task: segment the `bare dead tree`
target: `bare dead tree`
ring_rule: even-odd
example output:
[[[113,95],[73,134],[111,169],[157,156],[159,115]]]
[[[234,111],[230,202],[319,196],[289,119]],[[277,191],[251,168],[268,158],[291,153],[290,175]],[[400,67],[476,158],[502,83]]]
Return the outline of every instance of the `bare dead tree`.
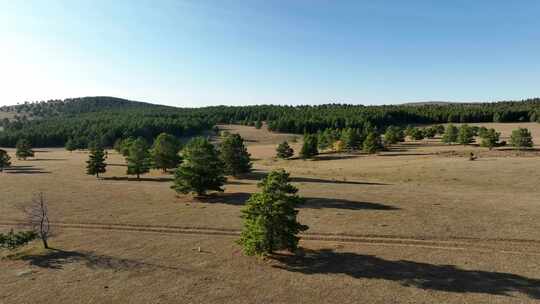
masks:
[[[38,192],[29,204],[23,207],[23,210],[26,216],[27,225],[29,225],[35,233],[37,233],[39,237],[42,241],[44,248],[49,249],[48,240],[51,235],[51,229],[49,219],[48,205],[43,192]]]

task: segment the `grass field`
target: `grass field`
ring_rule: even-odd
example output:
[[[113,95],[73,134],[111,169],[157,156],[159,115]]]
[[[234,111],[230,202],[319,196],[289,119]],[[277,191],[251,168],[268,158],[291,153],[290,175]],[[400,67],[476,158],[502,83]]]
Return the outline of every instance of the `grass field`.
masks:
[[[540,301],[540,153],[538,144],[533,150],[520,152],[503,146],[492,151],[476,146],[442,145],[439,139],[403,143],[377,155],[326,153],[311,161],[273,159],[276,143],[293,137],[242,126],[220,126],[225,130],[240,133],[246,140],[254,161],[254,173],[240,179],[229,179],[224,193],[202,201],[186,196],[178,196],[170,189],[172,176],[155,170],[138,181],[126,177],[123,157],[109,151],[108,171],[101,180],[83,174],[87,153],[52,149],[37,149],[35,159],[13,162],[13,168],[0,174],[0,229],[6,230],[23,219],[19,206],[29,201],[35,192],[44,192],[49,202],[52,220],[57,223],[57,236],[50,241],[55,250],[42,251],[37,243],[13,253],[4,253],[0,265],[0,303],[282,303],[532,303]],[[250,193],[257,191],[256,183],[267,171],[281,167],[290,172],[294,182],[308,202],[300,208],[300,222],[311,226],[300,242],[304,251],[298,256],[280,255],[273,259],[246,258],[234,242],[241,227],[240,210]],[[500,130],[504,141],[517,126],[529,127],[536,143],[540,144],[540,124],[479,124]],[[475,162],[467,159],[471,151],[480,156]]]

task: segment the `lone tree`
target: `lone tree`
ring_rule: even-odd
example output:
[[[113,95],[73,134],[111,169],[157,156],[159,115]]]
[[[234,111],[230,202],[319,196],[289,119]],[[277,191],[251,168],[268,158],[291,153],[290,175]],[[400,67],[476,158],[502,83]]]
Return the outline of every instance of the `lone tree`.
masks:
[[[451,124],[449,124],[446,128],[445,132],[442,138],[442,142],[449,144],[456,142],[458,137],[458,131],[457,127]]]
[[[43,193],[41,192],[35,195],[35,196],[29,204],[23,206],[22,210],[26,216],[26,220],[27,224],[31,227],[32,231],[40,238],[45,249],[49,249],[48,240],[52,235],[52,233],[49,218],[48,204]]]
[[[127,157],[127,175],[136,175],[137,179],[140,180],[140,175],[149,172],[151,167],[151,162],[150,155],[146,141],[142,138],[138,138],[132,142],[129,148],[129,153]]]
[[[375,153],[383,149],[379,134],[372,132],[368,134],[363,143],[363,151],[370,154]]]
[[[16,155],[18,159],[22,159],[25,160],[29,157],[33,157],[34,153],[31,147],[31,145],[29,141],[25,139],[21,139],[17,141],[16,146]]]
[[[154,167],[160,169],[165,173],[168,169],[172,169],[177,167],[181,160],[179,155],[180,145],[179,141],[173,136],[169,134],[165,133],[161,133],[156,139],[151,150],[151,155]]]
[[[361,146],[362,142],[362,137],[357,129],[349,128],[347,128],[342,131],[340,139],[345,145],[347,149],[351,150],[355,150],[359,148]]]
[[[304,200],[296,194],[298,189],[291,185],[289,175],[285,170],[274,170],[258,184],[262,191],[251,196],[242,210],[242,217],[244,221],[244,227],[238,242],[242,247],[245,254],[250,255],[262,255],[271,254],[277,250],[287,250],[294,252],[298,247],[299,238],[297,234],[308,229],[308,226],[300,224],[297,220],[298,211],[294,208]]]
[[[287,159],[293,156],[294,155],[294,151],[293,148],[290,147],[287,141],[284,141],[278,145],[277,150],[276,148],[277,156],[278,158]]]
[[[467,145],[473,142],[474,136],[474,131],[471,127],[466,124],[464,124],[460,126],[458,133],[458,142],[463,145]]]
[[[244,173],[250,173],[252,166],[250,155],[245,147],[243,138],[238,134],[230,134],[223,140],[220,146],[220,157],[223,162],[225,166],[225,173],[233,176],[237,176]]]
[[[71,138],[70,138],[66,141],[65,145],[65,149],[70,152],[71,152],[77,149],[77,143]]]
[[[497,146],[500,137],[500,133],[495,131],[495,129],[492,128],[484,130],[482,128],[480,132],[479,130],[479,134],[482,140],[481,141],[481,146],[489,148],[491,151],[493,147]]]
[[[6,150],[0,149],[0,172],[3,172],[4,168],[11,166],[11,162],[10,161],[11,159]]]
[[[300,153],[300,157],[304,159],[312,158],[318,154],[318,147],[317,138],[315,135],[311,134],[305,134],[304,137],[303,144]]]
[[[255,124],[255,128],[257,129],[261,129],[263,125],[262,121],[260,119],[256,121]]]
[[[517,148],[520,149],[526,148],[534,146],[533,145],[532,137],[530,131],[526,128],[519,128],[517,129],[512,131],[511,138],[511,145]]]
[[[99,143],[91,144],[92,147],[90,151],[88,160],[85,162],[87,163],[86,170],[87,175],[95,175],[98,179],[100,173],[105,173],[107,164],[105,162],[106,157],[105,152],[103,148]]]
[[[183,194],[194,193],[198,196],[203,196],[209,191],[214,191],[223,192],[222,187],[226,180],[224,173],[224,165],[219,157],[218,152],[214,147],[207,139],[200,137],[196,137],[188,142],[182,151],[182,162],[178,167],[175,172],[174,184],[171,188],[177,192]]]

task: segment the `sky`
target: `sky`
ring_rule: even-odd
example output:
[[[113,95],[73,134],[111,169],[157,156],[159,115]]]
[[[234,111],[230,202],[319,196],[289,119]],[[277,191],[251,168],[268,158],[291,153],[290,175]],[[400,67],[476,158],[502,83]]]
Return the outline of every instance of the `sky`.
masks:
[[[170,1],[162,0],[22,1],[0,0],[0,106],[21,102],[87,96],[112,96],[155,103],[186,107],[215,105],[282,104],[319,104],[333,102],[363,104],[386,104],[423,101],[492,101],[540,97],[540,1],[459,0],[437,1],[403,0],[387,1],[292,0],[280,1],[220,0]]]

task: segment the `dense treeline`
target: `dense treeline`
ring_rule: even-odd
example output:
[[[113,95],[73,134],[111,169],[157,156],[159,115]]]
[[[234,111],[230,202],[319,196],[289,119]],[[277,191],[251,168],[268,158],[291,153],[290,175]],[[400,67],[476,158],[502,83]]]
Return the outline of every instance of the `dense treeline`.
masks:
[[[0,146],[13,146],[20,137],[28,138],[34,146],[62,146],[70,139],[78,141],[77,145],[83,147],[91,141],[98,140],[105,146],[111,146],[117,138],[140,137],[150,140],[160,133],[164,132],[177,136],[192,135],[211,128],[216,123],[230,123],[251,125],[260,127],[265,120],[269,131],[297,133],[313,133],[327,129],[343,129],[350,128],[364,130],[377,129],[381,131],[391,125],[402,126],[413,124],[495,122],[513,122],[540,121],[540,98],[492,103],[403,105],[370,106],[335,104],[312,106],[286,106],[270,105],[248,106],[220,106],[200,108],[177,108],[130,101],[109,97],[88,97],[61,101],[56,100],[47,102],[32,103],[0,108],[5,111],[32,114],[28,117],[20,115],[16,120],[0,120],[0,126],[4,126],[5,132],[0,132]]]
[[[0,146],[14,146],[20,138],[24,138],[31,142],[34,147],[53,146],[64,146],[70,139],[75,148],[86,148],[90,142],[98,141],[102,146],[111,147],[118,138],[141,137],[151,142],[157,135],[164,132],[178,137],[183,136],[190,136],[211,128],[215,123],[194,110],[154,105],[129,101],[113,98],[101,97],[103,98],[83,98],[60,102],[27,104],[16,106],[17,107],[53,109],[50,116],[40,118],[9,121],[4,120],[2,124],[4,131],[0,133]],[[42,114],[44,110],[36,110]]]

